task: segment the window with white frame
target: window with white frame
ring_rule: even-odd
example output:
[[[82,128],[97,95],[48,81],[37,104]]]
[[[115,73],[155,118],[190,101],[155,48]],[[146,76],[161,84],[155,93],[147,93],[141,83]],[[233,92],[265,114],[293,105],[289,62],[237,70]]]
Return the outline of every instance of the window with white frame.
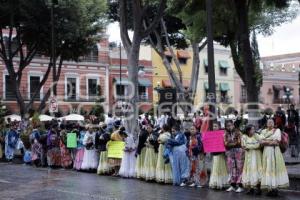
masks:
[[[139,86],[138,89],[138,93],[140,97],[141,100],[148,100],[148,98],[147,87],[143,86]]]
[[[76,100],[77,98],[77,78],[71,77],[69,77],[66,79],[67,83],[67,99],[70,100]]]
[[[5,92],[4,96],[6,100],[13,100],[17,97],[15,97],[15,92],[10,81],[10,77],[9,75],[5,75],[5,81],[4,79],[5,88]]]
[[[87,84],[88,86],[88,98],[91,99],[95,99],[97,97],[98,93],[98,79],[96,78],[88,78]]]
[[[29,79],[29,95],[30,99],[32,99],[34,95],[40,84],[40,76],[30,76]],[[39,100],[40,99],[40,95],[37,95],[35,99],[35,100]]]

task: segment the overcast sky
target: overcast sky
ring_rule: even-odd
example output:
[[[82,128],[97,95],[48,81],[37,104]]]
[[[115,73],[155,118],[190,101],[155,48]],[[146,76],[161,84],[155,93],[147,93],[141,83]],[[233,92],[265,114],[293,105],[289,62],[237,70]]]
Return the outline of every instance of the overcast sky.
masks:
[[[264,37],[260,35],[258,37],[258,42],[261,56],[266,56],[282,54],[300,52],[300,17],[299,15],[296,19],[289,23],[284,24],[279,27],[276,28],[274,34],[268,37]],[[109,24],[107,32],[110,36],[109,40],[112,41],[120,41],[120,36],[118,23]]]

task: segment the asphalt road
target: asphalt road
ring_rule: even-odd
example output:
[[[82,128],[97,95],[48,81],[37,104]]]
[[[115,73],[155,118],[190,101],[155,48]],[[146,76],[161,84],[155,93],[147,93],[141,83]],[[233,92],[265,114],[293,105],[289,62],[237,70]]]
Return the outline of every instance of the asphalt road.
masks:
[[[200,188],[201,189],[176,187],[169,185],[162,185],[154,183],[149,183],[133,179],[125,179],[113,177],[99,176],[95,174],[72,171],[73,170],[55,170],[44,168],[35,168],[30,166],[9,164],[5,163],[0,163],[0,199],[3,200],[83,200],[103,200],[126,199],[134,200],[169,199],[181,200],[192,199],[219,200],[233,199],[236,198],[246,200],[255,198],[244,194],[228,193],[221,191],[216,191]],[[292,200],[299,199],[300,194],[283,192],[277,199]],[[255,199],[272,199],[264,196]]]

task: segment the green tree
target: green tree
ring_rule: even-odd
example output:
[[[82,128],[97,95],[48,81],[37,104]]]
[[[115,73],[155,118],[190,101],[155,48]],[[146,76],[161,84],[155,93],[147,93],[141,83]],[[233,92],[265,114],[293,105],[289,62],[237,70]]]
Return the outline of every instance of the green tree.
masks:
[[[58,0],[54,1],[36,0],[27,1],[25,0],[2,0],[0,6],[0,57],[4,62],[10,77],[10,83],[15,92],[15,96],[20,109],[21,116],[24,116],[31,108],[42,87],[47,80],[52,70],[52,77],[54,82],[58,81],[61,71],[61,66],[65,60],[69,60],[78,61],[79,58],[87,53],[89,49],[99,38],[99,34],[106,23],[105,17],[106,5],[106,0]],[[24,70],[31,62],[37,52],[50,57],[48,67],[43,79],[33,93],[35,94],[30,98],[29,103],[25,104],[24,97],[20,90],[21,81]],[[55,55],[51,55],[51,3],[56,2],[54,9]],[[45,97],[41,103],[40,110],[44,107],[45,103],[50,95],[51,91],[47,91]],[[56,94],[56,88],[54,84],[53,93]],[[4,32],[8,32],[8,37],[6,37]],[[58,61],[58,67],[56,67],[56,61]],[[51,63],[52,58],[55,62]],[[16,60],[20,61],[16,64]]]
[[[95,115],[101,122],[105,120],[104,111],[103,102],[105,102],[105,100],[102,95],[102,89],[100,85],[98,87],[97,97],[98,96],[97,100],[96,100],[95,104],[92,108],[91,113],[90,111],[90,115]]]
[[[139,59],[140,46],[143,40],[145,40],[150,34],[158,25],[166,9],[167,0],[155,0],[151,1],[147,0],[121,0],[117,1],[111,0],[108,1],[111,8],[109,14],[110,15],[115,16],[115,20],[119,21],[120,27],[120,33],[122,42],[127,55],[128,61],[128,77],[129,81],[133,84],[133,87],[129,87],[128,92],[130,98],[125,99],[129,105],[130,110],[126,114],[126,128],[128,132],[132,134],[136,134],[137,123],[136,119],[138,118],[138,110],[137,106],[138,100],[138,81]],[[152,16],[147,16],[145,11],[149,9],[153,8],[153,4],[157,8]],[[131,40],[128,33],[132,29],[133,35]],[[146,25],[145,22],[149,22]]]
[[[225,1],[214,1],[213,16],[214,38],[217,41],[226,46],[230,46],[233,60],[234,62],[236,71],[239,75],[245,84],[247,92],[247,99],[249,103],[254,103],[258,102],[261,79],[260,71],[257,60],[259,59],[259,54],[255,42],[251,44],[251,32],[255,31],[255,32],[267,35],[271,34],[276,26],[295,18],[298,8],[288,7],[292,1],[286,0],[266,0],[262,1],[246,0],[227,0]],[[188,20],[182,20],[192,23],[195,31],[191,31],[192,35],[203,35],[203,27],[205,31],[206,22],[204,13],[205,11],[205,1],[189,0],[173,0],[172,3],[173,11]],[[249,110],[257,109],[257,105],[248,105]],[[249,112],[250,117],[259,113],[253,111]],[[198,16],[198,23],[193,21],[194,16]]]

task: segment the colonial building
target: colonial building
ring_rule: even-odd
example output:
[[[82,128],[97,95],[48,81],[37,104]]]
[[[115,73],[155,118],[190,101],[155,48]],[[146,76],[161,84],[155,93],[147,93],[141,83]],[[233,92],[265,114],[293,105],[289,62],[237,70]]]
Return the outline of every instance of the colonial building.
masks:
[[[288,104],[295,104],[297,107],[299,104],[299,75],[300,57],[300,53],[294,53],[292,54],[286,54],[273,56],[263,57],[261,59],[261,66],[263,74],[263,83],[260,92],[260,106],[262,110],[266,109],[275,111],[279,105],[284,109],[288,109]],[[246,91],[244,85],[236,74],[235,83],[235,89],[236,93],[235,98],[237,103],[236,106],[240,108],[246,101],[247,97]]]
[[[124,95],[128,95],[128,92],[132,84],[128,80],[128,70],[127,72],[128,61],[126,53],[123,48],[116,47],[116,48],[111,49],[110,54],[109,80],[109,102],[110,108],[116,108],[120,104],[125,101]],[[152,83],[153,73],[152,75],[153,70],[151,56],[151,48],[147,46],[141,46],[140,52],[139,69],[138,76],[139,74],[138,81],[138,104],[140,112],[148,112],[153,106],[153,90]]]
[[[98,98],[98,89],[100,85],[105,102],[109,102],[109,93],[108,89],[109,77],[109,45],[107,37],[102,39],[104,40],[99,41],[92,49],[89,54],[83,57],[80,62],[63,62],[60,78],[57,84],[57,93],[58,109],[61,114],[67,114],[73,112],[89,112],[95,103],[96,98]],[[38,54],[24,70],[20,86],[22,95],[26,103],[32,98],[33,92],[44,76],[49,64],[49,58],[43,56]],[[3,61],[0,59],[0,83],[1,81],[0,90],[1,98],[4,104],[11,113],[18,113],[19,111],[15,96],[15,92],[10,85],[8,73]],[[48,79],[42,88],[39,95],[36,99],[33,108],[37,109],[41,100],[47,92],[53,85],[52,72],[50,72]],[[13,65],[18,66],[18,57],[16,57]],[[45,110],[47,112],[48,105]]]
[[[226,111],[229,107],[234,105],[234,67],[233,62],[231,56],[230,50],[219,45],[215,43],[215,66],[216,84],[216,88],[217,102],[221,110]],[[208,89],[208,71],[207,52],[207,48],[204,48],[200,53],[200,66],[197,89],[196,93],[194,109],[198,109],[202,107],[204,103],[208,101],[207,97]],[[152,49],[153,73],[153,85],[156,87],[167,88],[171,87],[168,74],[164,66],[162,61],[156,52]],[[192,74],[193,53],[191,49],[184,50],[175,50],[176,55],[181,65],[183,84],[185,88],[189,87]],[[176,74],[177,71],[174,63],[170,54],[167,54],[172,64],[172,68],[173,68]],[[158,103],[158,95],[156,92],[154,95],[154,103]]]

